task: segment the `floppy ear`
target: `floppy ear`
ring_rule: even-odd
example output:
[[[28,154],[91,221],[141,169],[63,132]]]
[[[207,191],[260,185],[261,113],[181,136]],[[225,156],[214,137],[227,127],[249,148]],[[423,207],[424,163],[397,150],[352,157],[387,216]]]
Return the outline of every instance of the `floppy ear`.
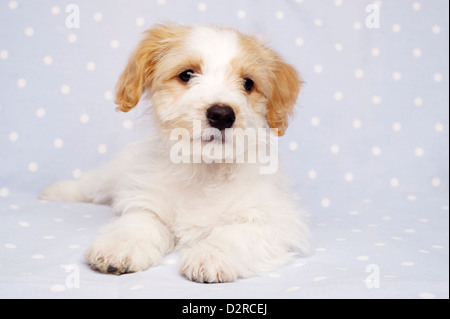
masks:
[[[179,26],[169,25],[158,25],[153,28],[145,32],[145,37],[132,54],[125,69],[122,73],[116,86],[116,96],[115,103],[119,106],[115,109],[119,111],[127,112],[137,105],[142,95],[146,89],[151,87],[156,67],[163,54],[169,49],[171,41],[177,33]]]
[[[276,63],[274,70],[275,76],[273,87],[273,90],[268,102],[268,109],[266,117],[269,127],[278,129],[278,135],[281,136],[285,135],[286,130],[288,126],[288,117],[292,115],[295,104],[300,91],[301,84],[303,83],[296,70],[291,65],[287,64],[280,59]]]

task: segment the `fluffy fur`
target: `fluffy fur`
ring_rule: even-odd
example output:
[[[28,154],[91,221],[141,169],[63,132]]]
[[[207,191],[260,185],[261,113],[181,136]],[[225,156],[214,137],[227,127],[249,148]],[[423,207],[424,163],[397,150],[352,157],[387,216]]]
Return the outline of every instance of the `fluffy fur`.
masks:
[[[95,171],[85,174],[77,181],[61,181],[50,186],[41,193],[41,199],[60,201],[78,201],[111,205],[119,217],[104,227],[85,255],[91,267],[102,272],[118,274],[141,271],[158,264],[166,254],[177,248],[181,257],[180,270],[188,279],[199,282],[229,282],[275,268],[285,263],[298,252],[307,253],[308,231],[285,180],[281,174],[261,175],[256,164],[218,163],[174,164],[169,156],[173,142],[169,138],[173,128],[184,128],[193,134],[192,120],[200,120],[203,128],[210,126],[204,112],[212,105],[230,105],[237,116],[232,128],[276,128],[280,136],[284,134],[300,89],[301,81],[295,69],[283,61],[278,54],[255,39],[231,29],[206,26],[158,25],[146,32],[144,38],[132,55],[117,84],[116,93],[117,110],[127,112],[136,106],[145,93],[151,101],[155,123],[155,133],[143,141],[135,143],[113,162]],[[178,77],[185,70],[192,70],[195,74],[187,84]],[[251,91],[244,89],[243,82],[247,77],[256,83]],[[206,142],[202,136],[201,144]]]

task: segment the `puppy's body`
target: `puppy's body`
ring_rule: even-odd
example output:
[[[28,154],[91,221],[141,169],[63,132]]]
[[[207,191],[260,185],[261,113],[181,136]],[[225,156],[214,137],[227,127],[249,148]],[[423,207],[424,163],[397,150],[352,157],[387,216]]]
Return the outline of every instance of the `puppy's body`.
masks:
[[[234,128],[277,128],[283,135],[287,125],[287,117],[295,102],[300,82],[293,69],[281,61],[277,55],[250,37],[244,36],[232,30],[207,27],[158,26],[150,31],[133,55],[118,84],[116,101],[121,111],[127,111],[137,104],[142,94],[147,92],[153,104],[156,132],[146,140],[135,143],[113,162],[98,170],[86,174],[78,181],[63,181],[50,186],[41,194],[41,198],[62,201],[80,201],[111,205],[120,217],[104,227],[86,254],[91,267],[104,272],[117,274],[140,271],[158,264],[163,256],[178,247],[181,257],[180,271],[189,279],[200,282],[227,282],[272,269],[288,261],[296,251],[307,252],[307,229],[286,182],[281,174],[261,175],[258,164],[246,163],[215,163],[177,164],[169,159],[174,142],[169,139],[171,130],[181,127],[193,133],[192,120],[199,120],[205,127],[218,126],[208,114],[212,110],[231,109],[234,115],[232,120],[226,120]],[[204,145],[211,140],[200,134],[199,142]],[[224,145],[230,141],[220,140]]]

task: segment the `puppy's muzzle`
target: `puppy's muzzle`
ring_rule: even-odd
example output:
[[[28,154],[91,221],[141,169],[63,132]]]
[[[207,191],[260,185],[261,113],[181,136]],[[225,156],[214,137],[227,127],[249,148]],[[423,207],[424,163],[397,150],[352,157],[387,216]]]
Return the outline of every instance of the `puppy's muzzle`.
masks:
[[[235,113],[232,107],[225,105],[214,105],[208,108],[206,112],[206,116],[211,127],[219,129],[221,131],[232,127],[236,119]]]

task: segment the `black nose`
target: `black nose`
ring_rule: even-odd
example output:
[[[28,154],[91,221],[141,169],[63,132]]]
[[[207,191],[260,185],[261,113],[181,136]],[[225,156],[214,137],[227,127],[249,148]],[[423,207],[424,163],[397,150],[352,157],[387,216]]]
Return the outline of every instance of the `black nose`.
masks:
[[[206,115],[209,122],[211,126],[220,130],[224,130],[224,129],[232,127],[236,119],[234,111],[230,106],[224,105],[214,105],[207,109]]]

